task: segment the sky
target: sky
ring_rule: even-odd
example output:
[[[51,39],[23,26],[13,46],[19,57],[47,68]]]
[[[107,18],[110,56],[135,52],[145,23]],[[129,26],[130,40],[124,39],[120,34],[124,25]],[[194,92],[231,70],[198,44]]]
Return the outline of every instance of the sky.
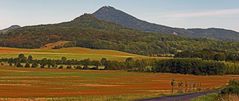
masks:
[[[134,16],[140,19],[150,22],[173,27],[188,28],[223,28],[228,29],[235,30],[239,32],[239,0],[0,0],[0,29],[6,28],[12,25],[16,25],[25,26],[43,24],[50,24],[64,22],[72,20],[77,17],[85,13],[92,13],[94,12],[103,6],[111,6],[117,9],[121,10]]]

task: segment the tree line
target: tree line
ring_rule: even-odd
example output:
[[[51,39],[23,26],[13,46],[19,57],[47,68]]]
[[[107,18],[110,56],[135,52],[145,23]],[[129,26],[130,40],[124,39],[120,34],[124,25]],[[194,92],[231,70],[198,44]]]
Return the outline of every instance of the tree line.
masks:
[[[189,74],[200,75],[221,75],[226,73],[226,68],[227,68],[225,64],[221,62],[213,61],[209,61],[198,59],[169,59],[171,60],[166,60],[156,61],[152,71],[156,72],[171,73]]]
[[[148,65],[152,64],[153,63],[149,60],[135,60],[132,58],[126,58],[125,61],[114,61],[108,60],[105,58],[100,59],[102,60],[94,60],[86,59],[82,60],[70,59],[65,58],[67,57],[62,57],[62,58],[57,60],[53,59],[49,59],[45,58],[41,59],[33,59],[33,56],[29,55],[30,56],[26,56],[23,54],[19,54],[17,58],[4,58],[0,59],[0,62],[4,62],[9,64],[10,66],[32,68],[56,68],[63,69],[64,67],[68,69],[91,69],[96,70],[100,69],[109,70],[128,70],[132,69],[141,71],[145,71],[144,68],[145,67]]]
[[[239,53],[237,52],[231,52],[216,50],[202,49],[204,50],[190,51],[186,51],[180,52],[176,54],[175,53],[175,57],[180,58],[200,58],[205,60],[209,60],[224,61],[239,61]]]
[[[239,64],[237,63],[221,61],[207,60],[200,59],[196,58],[175,58],[177,59],[161,60],[155,61],[154,65],[151,71],[155,72],[172,73],[188,74],[201,75],[218,75],[231,74],[235,74],[235,75],[239,74]]]
[[[4,58],[0,59],[0,62],[4,62],[10,64],[8,65],[17,67],[34,68],[52,68],[65,69],[63,68],[72,69],[94,70],[126,70],[130,72],[144,72],[165,73],[177,73],[184,74],[205,75],[213,75],[234,74],[239,74],[239,66],[237,63],[225,62],[209,60],[196,59],[192,58],[180,58],[161,60],[153,60],[155,59],[147,60],[136,60],[130,57],[125,59],[125,61],[114,61],[108,60],[105,58],[100,59],[102,60],[93,60],[87,59],[81,60],[71,59],[67,59],[66,57],[62,57],[62,58],[57,60],[53,59],[48,59],[46,58],[38,60],[39,59],[32,59],[34,58],[30,55],[26,57],[24,54],[18,54],[20,55],[16,58]]]

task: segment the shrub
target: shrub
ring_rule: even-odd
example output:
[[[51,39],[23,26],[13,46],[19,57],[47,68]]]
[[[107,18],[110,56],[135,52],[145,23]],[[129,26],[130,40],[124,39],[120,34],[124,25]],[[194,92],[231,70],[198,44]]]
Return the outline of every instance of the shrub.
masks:
[[[229,86],[228,84],[223,90],[222,89],[220,94],[224,94],[222,95],[227,94],[234,94],[239,95],[239,81],[237,80],[232,80],[229,82]]]

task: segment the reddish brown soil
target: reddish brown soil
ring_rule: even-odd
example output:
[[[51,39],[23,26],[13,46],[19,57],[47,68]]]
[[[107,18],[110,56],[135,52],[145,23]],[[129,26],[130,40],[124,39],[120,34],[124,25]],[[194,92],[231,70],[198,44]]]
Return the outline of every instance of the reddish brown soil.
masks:
[[[62,97],[76,96],[91,95],[89,96],[98,95],[116,95],[129,94],[162,93],[166,94],[170,92],[171,88],[170,83],[173,78],[177,81],[190,82],[197,82],[203,84],[200,88],[204,90],[209,89],[220,87],[226,84],[229,80],[234,79],[239,79],[239,76],[229,76],[231,75],[223,76],[202,76],[184,75],[176,74],[144,73],[135,73],[120,71],[88,71],[68,70],[46,69],[19,69],[11,67],[4,68],[2,66],[0,69],[0,97]],[[81,75],[64,75],[64,73],[78,73]],[[46,75],[38,75],[38,73],[46,73]],[[55,74],[47,75],[50,73],[57,73]]]
[[[25,52],[29,52],[27,50],[21,49],[7,48],[1,48],[0,46],[0,53],[3,54],[17,53]]]

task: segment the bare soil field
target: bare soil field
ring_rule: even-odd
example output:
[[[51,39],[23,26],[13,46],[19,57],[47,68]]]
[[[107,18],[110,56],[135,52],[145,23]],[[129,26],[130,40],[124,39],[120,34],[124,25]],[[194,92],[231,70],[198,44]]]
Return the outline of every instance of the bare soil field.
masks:
[[[10,101],[10,98],[38,98],[42,100],[42,98],[72,97],[77,97],[102,96],[106,96],[110,97],[114,96],[127,95],[128,98],[130,94],[131,95],[137,95],[139,99],[146,96],[144,95],[152,95],[152,98],[156,94],[158,96],[162,94],[171,94],[171,87],[170,83],[173,78],[177,81],[190,82],[199,82],[202,84],[201,89],[204,90],[216,88],[220,87],[226,84],[229,80],[234,79],[239,79],[239,76],[228,75],[224,76],[198,76],[190,75],[172,74],[150,73],[143,73],[120,71],[92,71],[70,70],[46,69],[17,68],[4,66],[0,66],[0,96],[2,100],[8,98]]]

